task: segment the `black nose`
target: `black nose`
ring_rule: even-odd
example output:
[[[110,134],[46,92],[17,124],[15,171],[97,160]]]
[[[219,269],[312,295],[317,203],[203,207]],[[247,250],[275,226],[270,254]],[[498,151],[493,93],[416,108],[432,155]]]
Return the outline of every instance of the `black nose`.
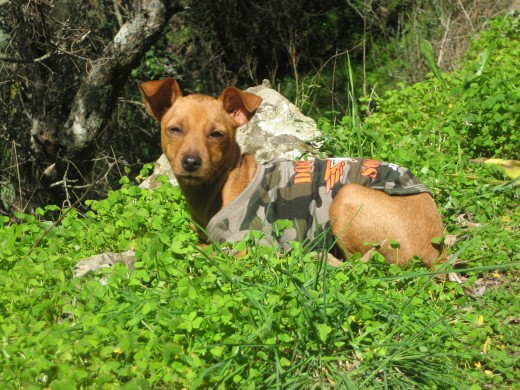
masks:
[[[188,172],[194,172],[198,170],[200,168],[202,161],[201,157],[196,155],[188,155],[183,158],[182,163],[183,168]]]

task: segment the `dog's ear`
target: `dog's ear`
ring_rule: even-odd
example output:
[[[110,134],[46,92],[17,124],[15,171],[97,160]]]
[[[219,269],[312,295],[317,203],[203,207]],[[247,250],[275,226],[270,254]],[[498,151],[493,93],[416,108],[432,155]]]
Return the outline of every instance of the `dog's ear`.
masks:
[[[147,110],[151,116],[160,121],[162,117],[178,97],[182,96],[182,93],[178,84],[173,78],[167,78],[167,79],[155,81],[148,81],[140,84],[140,89],[144,98],[144,103]]]
[[[255,113],[262,100],[260,97],[252,93],[242,91],[234,87],[226,87],[219,98],[222,102],[224,110],[232,115],[237,125],[241,126],[248,122]]]

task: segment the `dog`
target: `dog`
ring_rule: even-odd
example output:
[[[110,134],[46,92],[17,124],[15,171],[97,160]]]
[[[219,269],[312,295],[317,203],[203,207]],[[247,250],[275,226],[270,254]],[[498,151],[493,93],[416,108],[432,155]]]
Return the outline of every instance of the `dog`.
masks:
[[[248,122],[255,113],[262,100],[258,95],[232,87],[225,88],[218,99],[198,94],[183,96],[177,81],[172,78],[156,81],[147,81],[140,84],[145,106],[150,115],[161,123],[161,145],[186,200],[192,224],[203,241],[221,243],[242,241],[252,231],[261,231],[257,236],[257,244],[274,244],[283,249],[294,239],[321,249],[329,250],[334,247],[344,260],[355,253],[368,254],[376,248],[388,262],[404,266],[414,257],[420,257],[425,266],[431,267],[445,258],[444,249],[431,241],[444,235],[441,217],[430,192],[408,169],[392,164],[364,158],[333,158],[302,161],[278,160],[265,164],[259,164],[252,155],[242,153],[235,139],[237,128]]]

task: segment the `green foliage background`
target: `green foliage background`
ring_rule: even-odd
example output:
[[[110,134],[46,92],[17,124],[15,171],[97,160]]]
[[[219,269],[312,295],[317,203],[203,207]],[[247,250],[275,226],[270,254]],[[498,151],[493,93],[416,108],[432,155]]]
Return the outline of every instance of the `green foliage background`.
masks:
[[[514,129],[518,127],[520,116],[520,71],[516,65],[516,59],[520,54],[520,25],[517,17],[509,17],[504,19],[500,18],[491,22],[488,30],[482,33],[480,40],[473,43],[466,55],[461,69],[450,73],[433,72],[427,80],[409,86],[400,84],[398,89],[388,92],[381,98],[376,100],[377,114],[367,118],[366,124],[368,131],[384,133],[383,142],[397,134],[425,132],[430,133],[430,144],[447,155],[452,155],[461,150],[468,156],[476,157],[481,156],[485,157],[498,156],[515,159],[520,158],[520,135]],[[407,101],[409,105],[403,106],[402,101]]]
[[[0,381],[5,388],[258,388],[512,388],[519,382],[520,333],[518,323],[520,217],[517,185],[506,178],[499,168],[469,163],[475,157],[518,158],[518,70],[516,64],[519,48],[518,17],[496,18],[471,48],[460,70],[448,73],[435,70],[426,81],[399,87],[374,100],[362,100],[360,108],[351,104],[350,114],[337,121],[325,116],[319,120],[325,138],[323,154],[346,155],[365,154],[408,166],[431,188],[443,214],[447,233],[458,237],[446,269],[457,271],[463,284],[442,280],[416,264],[405,270],[386,265],[377,257],[364,264],[357,255],[338,268],[327,267],[323,257],[295,244],[284,256],[269,248],[253,247],[245,258],[235,259],[220,248],[197,249],[180,192],[166,183],[152,192],[133,185],[124,177],[119,188],[100,201],[90,201],[86,213],[54,206],[39,207],[33,215],[16,213],[16,222],[0,215],[0,334],[1,338]],[[137,261],[131,273],[122,263],[79,279],[73,277],[73,267],[80,259],[106,251],[120,251],[135,249]],[[374,114],[360,119],[362,105],[375,105]],[[146,176],[151,166],[145,166],[141,176]]]

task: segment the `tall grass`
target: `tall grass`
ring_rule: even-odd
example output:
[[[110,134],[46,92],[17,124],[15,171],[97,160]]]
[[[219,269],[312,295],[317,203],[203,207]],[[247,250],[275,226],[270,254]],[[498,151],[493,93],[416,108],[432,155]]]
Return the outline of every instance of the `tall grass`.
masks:
[[[356,83],[354,77],[354,73],[351,64],[350,60],[350,56],[347,52],[346,73],[348,76],[348,84],[349,109],[351,121],[352,129],[356,137],[357,149],[357,156],[363,157],[363,143],[362,141],[364,132],[359,113],[358,104],[358,99],[356,95]]]
[[[414,273],[412,281],[386,280],[386,267],[382,262],[375,260],[368,264],[357,261],[335,268],[328,266],[321,257],[294,244],[291,253],[282,257],[268,250],[242,259],[245,268],[222,252],[218,257],[204,256],[216,273],[221,295],[229,284],[234,298],[240,301],[242,313],[235,313],[233,331],[226,337],[233,337],[233,342],[202,345],[198,349],[225,348],[235,350],[225,364],[219,359],[202,371],[196,383],[212,382],[219,377],[226,383],[239,372],[250,372],[252,367],[258,369],[258,379],[266,387],[294,388],[299,387],[328,387],[341,384],[346,387],[365,386],[408,386],[449,384],[453,386],[462,384],[451,375],[450,370],[456,369],[450,362],[441,340],[451,336],[448,321],[452,311],[449,302],[443,302],[427,288],[433,284],[431,275],[426,271],[409,270]],[[417,312],[417,305],[429,308],[425,311]]]

